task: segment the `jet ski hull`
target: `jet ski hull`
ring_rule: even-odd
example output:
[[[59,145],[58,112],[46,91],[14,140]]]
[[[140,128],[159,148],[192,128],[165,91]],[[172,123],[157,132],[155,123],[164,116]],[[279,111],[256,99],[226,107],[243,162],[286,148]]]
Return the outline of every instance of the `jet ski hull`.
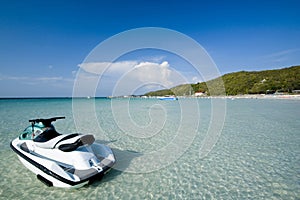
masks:
[[[84,152],[86,147],[81,147],[83,151],[77,150],[73,152],[61,152],[60,154],[64,155],[66,160],[73,155],[73,159],[76,160],[82,153],[91,154],[97,157],[99,163],[91,163],[91,160],[85,162],[90,162],[90,168],[81,169],[77,169],[69,163],[63,163],[62,160],[58,161],[53,158],[45,157],[38,153],[45,151],[53,151],[53,154],[59,154],[60,150],[58,149],[41,149],[31,144],[35,144],[31,141],[27,143],[16,138],[16,139],[12,141],[10,145],[13,151],[18,155],[19,159],[23,164],[27,168],[35,174],[37,175],[37,178],[48,186],[52,186],[66,188],[78,188],[83,186],[101,177],[108,172],[115,162],[115,158],[110,148],[104,145],[98,144],[96,143],[89,145],[89,152]]]

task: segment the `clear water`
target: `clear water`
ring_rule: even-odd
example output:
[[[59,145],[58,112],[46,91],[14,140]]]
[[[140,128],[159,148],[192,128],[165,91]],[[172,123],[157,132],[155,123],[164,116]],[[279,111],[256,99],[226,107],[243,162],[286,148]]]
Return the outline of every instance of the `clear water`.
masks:
[[[182,99],[178,101],[161,101],[154,99],[95,99],[77,99],[73,108],[71,99],[17,99],[13,100],[0,100],[0,199],[176,199],[300,199],[300,100],[252,99],[245,99],[227,100],[226,107],[226,117],[222,132],[217,143],[209,154],[201,159],[199,155],[199,150],[210,125],[211,115],[211,99]],[[103,179],[83,188],[72,190],[56,188],[49,188],[37,180],[34,174],[25,168],[19,161],[15,153],[10,149],[9,144],[28,124],[28,119],[54,116],[66,116],[65,120],[55,122],[56,129],[61,132],[86,132],[94,134],[98,142],[102,142],[113,148],[117,158],[118,163]],[[170,144],[176,143],[168,149],[170,160],[164,154],[161,158],[154,153],[161,153]],[[148,155],[155,155],[156,160],[152,160],[154,156],[144,157]],[[149,158],[149,162],[145,162],[145,158]]]

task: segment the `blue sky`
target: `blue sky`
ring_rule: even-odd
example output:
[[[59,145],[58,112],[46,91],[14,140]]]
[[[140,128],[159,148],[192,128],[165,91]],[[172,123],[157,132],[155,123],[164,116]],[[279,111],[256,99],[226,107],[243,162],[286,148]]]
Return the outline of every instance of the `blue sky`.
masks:
[[[256,70],[275,69],[300,64],[300,18],[299,14],[300,2],[288,0],[268,1],[139,1],[70,1],[28,1],[0,0],[0,97],[72,96],[74,81],[80,65],[94,48],[103,41],[121,32],[131,29],[145,27],[160,27],[174,30],[182,33],[190,37],[202,45],[214,61],[221,74],[243,70],[251,71]],[[119,60],[131,62],[132,66],[141,64],[146,65],[147,69],[157,69],[167,63],[167,67],[177,70],[185,76],[191,82],[201,81],[201,77],[193,76],[194,71],[187,62],[169,53],[156,50],[152,51],[133,52],[122,56]],[[96,96],[107,96],[112,94],[112,90],[119,76],[109,82],[102,81],[96,92]],[[182,83],[172,81],[173,85]]]

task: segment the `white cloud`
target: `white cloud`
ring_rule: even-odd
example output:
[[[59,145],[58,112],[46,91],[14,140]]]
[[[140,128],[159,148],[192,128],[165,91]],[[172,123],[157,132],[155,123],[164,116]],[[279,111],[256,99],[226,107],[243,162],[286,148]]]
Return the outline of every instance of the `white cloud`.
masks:
[[[12,76],[0,74],[0,81],[10,81],[22,82],[22,83],[34,85],[35,84],[46,83],[63,82],[70,82],[75,80],[73,79],[65,78],[61,76],[43,77],[37,77],[19,76]]]
[[[203,82],[199,79],[199,77],[194,76],[192,79],[193,83]]]
[[[138,64],[130,71],[129,71],[120,78],[114,88],[114,94],[119,96],[119,93],[128,94],[135,94],[136,91],[142,92],[148,92],[150,89],[153,90],[165,88],[170,88],[180,84],[186,82],[183,76],[171,67],[167,61],[160,63],[146,62],[142,62]]]
[[[28,80],[29,78],[30,77],[19,76],[21,77],[15,76],[11,76],[0,74],[0,80]]]
[[[123,61],[121,62],[117,62],[113,63],[109,62],[97,62],[83,63],[78,65],[80,68],[87,72],[98,75],[102,75],[104,73],[110,73],[108,74],[115,73],[121,74],[126,72],[134,67],[137,63],[136,61]]]
[[[77,77],[78,84],[78,88],[80,93],[85,91],[94,92],[95,90],[95,85],[99,84],[98,87],[98,91],[100,92],[106,90],[107,91],[109,87],[111,91],[113,90],[114,95],[123,95],[134,94],[134,92],[142,88],[146,89],[150,88],[155,90],[155,86],[160,89],[163,88],[169,88],[186,82],[183,76],[173,69],[167,61],[157,62],[149,62],[127,61],[122,61],[113,63],[107,62],[103,62],[83,63],[78,65],[82,70]]]
[[[135,66],[135,68],[128,74],[129,76],[137,79],[142,82],[151,82],[161,84],[166,86],[167,87],[172,86],[173,82],[172,81],[172,74],[173,72],[168,62],[166,61],[165,61],[160,64],[158,63],[146,62],[142,62]]]
[[[175,80],[174,81],[175,70],[171,68],[168,62],[164,61],[160,63],[152,62],[142,62],[138,63],[137,61],[122,61],[120,62],[111,63],[109,62],[96,62],[79,64],[78,66],[86,72],[89,73],[81,73],[81,78],[92,78],[96,75],[100,75],[107,76],[116,81],[126,78],[126,80],[130,81],[151,82],[161,84],[166,86],[172,86]]]
[[[284,50],[277,52],[262,56],[262,59],[267,59],[268,61],[275,62],[275,63],[278,62],[282,62],[288,60],[290,60],[292,55],[293,55],[300,51],[300,49],[298,48],[294,49],[290,49]]]
[[[157,82],[166,84],[171,86],[172,82],[171,81],[174,69],[172,69],[167,61],[163,61],[162,63],[148,62],[142,62],[138,63],[137,61],[124,61],[118,62],[113,63],[107,62],[101,62],[85,63],[77,65],[86,72],[91,73],[91,75],[105,75],[113,78],[118,79],[125,76],[138,80],[145,82]],[[88,75],[85,73],[82,74],[88,78]]]
[[[39,96],[39,97],[43,96],[47,97],[48,96],[68,96],[72,95],[74,80],[74,78],[68,78],[61,76],[12,76],[8,75],[0,74],[0,86],[1,84],[0,90],[1,96]],[[27,91],[31,91],[28,94]]]
[[[56,81],[63,80],[63,77],[37,77],[39,78],[35,78],[35,80],[40,81]]]

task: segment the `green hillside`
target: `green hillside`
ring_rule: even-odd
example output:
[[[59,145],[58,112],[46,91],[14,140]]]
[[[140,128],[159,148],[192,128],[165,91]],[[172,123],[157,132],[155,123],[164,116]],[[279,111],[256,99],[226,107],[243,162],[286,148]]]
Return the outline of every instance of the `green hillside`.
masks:
[[[218,95],[226,93],[226,95],[253,94],[265,94],[269,93],[282,92],[291,93],[295,90],[300,90],[300,66],[294,66],[292,67],[275,70],[255,71],[251,72],[243,71],[226,74],[218,78],[205,82],[194,84],[186,84],[177,86],[170,89],[163,90],[146,93],[145,95],[150,96],[175,95],[179,96],[190,95],[194,94],[196,92],[204,92],[210,95]],[[222,91],[222,87],[219,87],[223,80],[225,91]],[[207,86],[209,85],[210,91],[209,91]],[[214,92],[211,94],[212,90]]]

